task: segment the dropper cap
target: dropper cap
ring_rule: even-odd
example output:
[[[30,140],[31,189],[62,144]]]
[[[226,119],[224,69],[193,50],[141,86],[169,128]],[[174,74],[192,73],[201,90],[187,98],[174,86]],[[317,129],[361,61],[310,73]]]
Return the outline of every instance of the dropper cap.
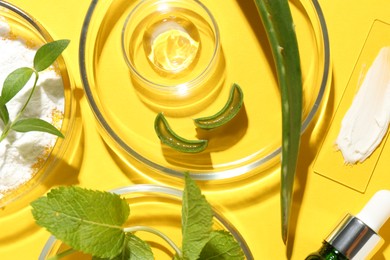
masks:
[[[359,213],[355,216],[348,214],[343,220],[329,236],[326,241],[350,260],[364,259],[373,254],[380,246],[383,242],[382,238],[377,233],[390,216],[390,190],[381,190],[376,193]]]
[[[355,216],[362,221],[373,230],[378,233],[380,229],[390,216],[390,190],[381,190],[374,194],[374,195],[360,212]]]

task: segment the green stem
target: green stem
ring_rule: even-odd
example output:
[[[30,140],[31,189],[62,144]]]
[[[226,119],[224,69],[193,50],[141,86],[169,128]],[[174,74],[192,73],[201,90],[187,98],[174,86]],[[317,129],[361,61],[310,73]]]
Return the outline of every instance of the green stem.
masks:
[[[0,137],[0,142],[5,139],[8,134],[9,130],[10,132],[11,127],[11,123],[10,122],[6,125],[5,125],[4,129]]]
[[[13,122],[16,122],[21,115],[22,115],[31,99],[36,88],[39,77],[39,73],[35,70],[34,69],[35,78],[33,86],[27,99],[25,103],[18,114],[16,116]]]
[[[156,235],[160,237],[168,243],[174,250],[180,259],[182,258],[182,253],[179,247],[167,236],[158,230],[151,227],[145,226],[132,226],[134,227],[130,227],[124,228],[124,232],[131,232],[142,231],[151,233]]]
[[[254,0],[266,31],[270,44],[277,72],[277,77],[281,92],[282,114],[282,146],[281,169],[281,198],[282,238],[285,244],[287,242],[292,203],[293,187],[298,156],[300,140],[302,116],[302,79],[300,63],[299,49],[292,17],[288,2],[288,0]]]

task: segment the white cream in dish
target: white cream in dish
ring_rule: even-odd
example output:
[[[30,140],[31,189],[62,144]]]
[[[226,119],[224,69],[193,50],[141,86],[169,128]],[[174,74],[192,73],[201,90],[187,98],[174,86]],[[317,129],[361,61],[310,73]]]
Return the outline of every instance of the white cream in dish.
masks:
[[[354,164],[358,162],[362,162],[371,155],[373,151],[377,148],[386,134],[389,125],[390,117],[390,47],[383,47],[368,70],[351,106],[343,118],[340,131],[336,141],[336,145],[341,152],[347,164]]]
[[[22,133],[11,131],[5,139],[0,144],[0,199],[8,192],[17,188],[24,183],[30,180],[40,169],[49,155],[57,139],[56,136],[40,132],[32,132]],[[64,88],[62,78],[53,68],[40,72],[36,90],[25,111],[23,116],[28,117],[40,118],[48,122],[53,124],[57,127],[61,126],[64,112]],[[23,39],[19,39],[17,35],[13,35],[10,27],[4,18],[0,16],[0,92],[7,75],[14,70],[21,67],[31,67],[36,50],[29,48]],[[8,110],[11,120],[13,120],[23,104],[24,104],[33,84],[33,78],[27,84],[7,105]],[[4,123],[0,120],[0,134],[4,128]]]

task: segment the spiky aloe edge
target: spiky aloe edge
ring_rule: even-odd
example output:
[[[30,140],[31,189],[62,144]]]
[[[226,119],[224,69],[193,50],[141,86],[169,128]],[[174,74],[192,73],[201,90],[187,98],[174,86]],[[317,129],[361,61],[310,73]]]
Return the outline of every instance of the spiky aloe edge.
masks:
[[[282,238],[284,243],[286,244],[288,236],[289,223],[291,212],[294,181],[299,150],[301,129],[302,99],[302,80],[300,60],[298,44],[291,11],[287,0],[254,0],[267,34],[276,67],[278,81],[281,93],[282,115],[282,146],[281,169],[281,206]]]

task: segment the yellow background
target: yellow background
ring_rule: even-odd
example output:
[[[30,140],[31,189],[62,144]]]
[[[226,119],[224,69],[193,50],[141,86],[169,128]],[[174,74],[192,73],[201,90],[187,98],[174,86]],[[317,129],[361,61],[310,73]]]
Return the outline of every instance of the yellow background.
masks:
[[[348,212],[357,213],[370,197],[379,189],[390,189],[390,179],[387,160],[390,161],[390,145],[385,145],[374,172],[365,193],[361,193],[316,174],[312,171],[312,165],[335,110],[338,105],[374,20],[379,19],[390,24],[390,0],[359,0],[351,1],[321,0],[320,4],[327,22],[330,40],[332,63],[332,83],[321,124],[311,125],[303,136],[294,197],[294,212],[292,220],[291,238],[287,247],[282,242],[281,238],[279,204],[279,178],[277,172],[257,181],[223,191],[219,190],[206,192],[207,198],[231,221],[244,237],[252,251],[255,259],[286,259],[288,255],[292,259],[303,259],[308,254],[321,246],[322,239],[326,237],[338,221]],[[67,50],[66,56],[77,84],[76,95],[80,105],[77,115],[78,132],[74,138],[74,144],[77,148],[67,155],[68,161],[62,163],[61,173],[46,182],[54,185],[74,184],[97,189],[107,190],[126,185],[145,182],[142,176],[134,175],[131,182],[125,172],[129,171],[107,147],[97,132],[96,122],[84,96],[78,72],[78,44],[83,20],[90,2],[83,0],[12,0],[11,2],[28,12],[44,25],[54,39],[67,38],[73,42]],[[0,259],[36,259],[49,235],[46,231],[34,225],[28,207],[20,208],[16,204],[14,208],[10,208],[0,214]],[[374,259],[390,259],[390,221],[379,232],[386,241]],[[44,185],[38,189],[37,193],[47,191]]]

